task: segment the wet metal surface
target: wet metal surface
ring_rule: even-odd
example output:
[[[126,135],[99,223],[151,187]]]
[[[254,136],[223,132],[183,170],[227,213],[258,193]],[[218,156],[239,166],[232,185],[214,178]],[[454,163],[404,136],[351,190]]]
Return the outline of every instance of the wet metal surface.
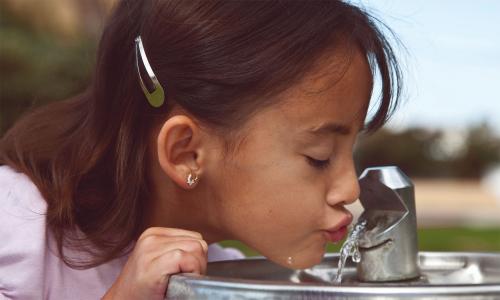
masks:
[[[358,281],[356,277],[356,265],[350,261],[345,265],[343,285],[337,285],[333,282],[337,272],[338,254],[327,254],[321,263],[312,268],[304,270],[290,270],[274,264],[263,258],[257,258],[209,263],[207,276],[178,274],[171,277],[168,288],[167,299],[328,299],[397,299],[474,299],[500,299],[500,253],[430,252],[422,252],[418,254],[421,276],[413,280],[383,283],[368,283]]]

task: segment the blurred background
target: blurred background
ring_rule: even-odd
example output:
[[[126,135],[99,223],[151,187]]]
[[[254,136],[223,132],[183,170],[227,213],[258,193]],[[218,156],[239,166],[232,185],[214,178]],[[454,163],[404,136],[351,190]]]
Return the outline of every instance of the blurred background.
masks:
[[[398,165],[415,183],[420,249],[435,251],[500,251],[500,100],[498,90],[500,80],[500,2],[492,0],[464,1],[431,1],[361,0],[352,2],[363,7],[388,25],[400,40],[401,45],[396,47],[405,69],[405,101],[389,124],[374,135],[360,137],[355,156],[359,173],[368,166],[385,165]],[[97,42],[107,16],[116,0],[0,0],[0,135],[4,133],[25,110],[50,102],[61,100],[82,91],[88,84],[94,61]],[[224,241],[222,245],[239,247],[248,255],[256,255],[255,251],[235,241]],[[351,207],[356,216],[362,210],[358,203]],[[340,245],[329,245],[329,251],[337,251]]]

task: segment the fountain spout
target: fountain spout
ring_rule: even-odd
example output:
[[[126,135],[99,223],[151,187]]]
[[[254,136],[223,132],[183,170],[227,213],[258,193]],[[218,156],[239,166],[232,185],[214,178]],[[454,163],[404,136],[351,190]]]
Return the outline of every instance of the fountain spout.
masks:
[[[361,259],[357,266],[357,275],[359,280],[370,282],[400,281],[419,277],[417,236],[416,225],[416,214],[413,185],[409,178],[398,168],[394,166],[369,168],[364,171],[360,178],[360,185],[361,189],[360,200],[364,210],[357,223],[366,221],[366,229],[360,237],[358,242]]]

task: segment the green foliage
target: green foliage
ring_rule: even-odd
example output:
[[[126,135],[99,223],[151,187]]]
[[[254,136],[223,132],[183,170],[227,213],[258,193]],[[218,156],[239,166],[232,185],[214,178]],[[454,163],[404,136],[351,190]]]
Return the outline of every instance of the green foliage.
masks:
[[[95,43],[88,39],[83,38],[78,41],[63,41],[51,35],[36,32],[20,21],[9,15],[0,6],[0,37],[1,41],[0,46],[0,100],[1,104],[0,117],[0,136],[18,118],[20,114],[31,107],[41,105],[53,101],[64,99],[84,90],[89,81],[91,69],[94,63],[95,49]]]
[[[487,251],[500,252],[500,228],[487,228],[483,229],[475,228],[433,228],[431,229],[423,229],[419,231],[419,247],[421,251],[467,251],[476,252]]]

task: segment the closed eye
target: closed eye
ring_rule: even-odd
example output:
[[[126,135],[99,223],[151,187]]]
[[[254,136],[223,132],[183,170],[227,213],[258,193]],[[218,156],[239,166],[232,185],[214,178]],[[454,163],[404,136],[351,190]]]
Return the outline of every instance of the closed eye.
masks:
[[[326,169],[330,164],[330,159],[326,160],[318,160],[308,156],[306,156],[307,162],[313,167],[320,170]]]

